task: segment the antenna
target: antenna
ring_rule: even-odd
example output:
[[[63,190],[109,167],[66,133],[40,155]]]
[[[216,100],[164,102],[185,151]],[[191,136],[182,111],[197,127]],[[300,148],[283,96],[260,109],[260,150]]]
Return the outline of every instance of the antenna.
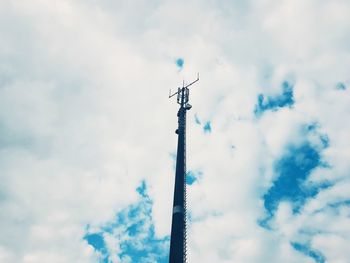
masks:
[[[177,94],[178,95],[177,99],[178,105],[179,103],[182,107],[188,102],[189,98],[189,91],[188,87],[189,87],[198,81],[199,81],[199,73],[197,73],[197,79],[186,85],[185,86],[185,82],[183,79],[183,83],[182,88],[178,87],[178,89],[175,93],[171,94],[171,88],[169,91],[169,99]]]

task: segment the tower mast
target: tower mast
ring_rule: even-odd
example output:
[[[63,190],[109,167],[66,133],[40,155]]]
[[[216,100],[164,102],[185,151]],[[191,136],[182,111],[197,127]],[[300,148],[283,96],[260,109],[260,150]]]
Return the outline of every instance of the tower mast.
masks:
[[[178,129],[175,131],[178,136],[177,156],[176,163],[175,182],[173,203],[172,222],[170,244],[170,250],[169,263],[182,263],[186,262],[186,111],[191,109],[192,106],[189,103],[189,86],[190,86],[199,80],[199,74],[196,80],[187,85],[183,84],[182,88],[178,88],[178,91],[173,94],[169,93],[169,98],[170,98],[177,94],[177,102],[180,106],[177,114],[178,118]]]

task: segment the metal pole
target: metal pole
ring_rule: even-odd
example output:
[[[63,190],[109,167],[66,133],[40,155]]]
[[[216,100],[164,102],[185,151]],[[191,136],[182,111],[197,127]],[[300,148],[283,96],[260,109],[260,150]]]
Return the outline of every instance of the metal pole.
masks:
[[[170,248],[169,263],[182,263],[186,262],[187,251],[186,250],[186,111],[192,108],[188,102],[189,100],[189,91],[188,87],[199,81],[199,73],[197,79],[186,86],[183,82],[183,88],[178,88],[178,91],[173,94],[169,93],[169,98],[177,94],[177,101],[180,106],[177,116],[178,116],[178,129],[175,131],[178,136],[177,154],[175,178],[174,195],[173,203],[172,222],[170,244]]]
[[[177,129],[178,139],[177,157],[176,164],[175,182],[174,193],[173,205],[172,224],[171,233],[170,248],[170,252],[169,263],[181,263],[186,262],[186,194],[186,181],[185,183],[186,177],[185,153],[186,151],[185,143],[186,127],[186,110],[182,104],[178,112],[178,131]],[[183,97],[182,100],[183,103]]]

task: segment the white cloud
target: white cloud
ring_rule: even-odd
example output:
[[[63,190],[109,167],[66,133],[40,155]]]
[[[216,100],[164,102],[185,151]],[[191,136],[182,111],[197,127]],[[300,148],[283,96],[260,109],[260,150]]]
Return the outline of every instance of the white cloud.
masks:
[[[169,1],[68,1],[50,2],[37,0],[18,2],[2,0],[0,4],[0,152],[1,181],[0,262],[96,262],[99,255],[82,239],[87,224],[100,225],[111,219],[118,211],[137,200],[135,189],[143,178],[148,182],[150,195],[154,201],[153,214],[157,236],[169,234],[174,173],[170,156],[175,151],[176,105],[167,99],[168,89],[174,88],[184,79],[189,82],[200,71],[202,80],[191,91],[192,110],[188,113],[188,169],[204,172],[203,176],[189,188],[189,205],[194,220],[190,227],[189,254],[192,262],[256,262],[314,262],[310,258],[294,250],[288,242],[307,239],[299,231],[308,227],[329,233],[329,237],[322,233],[308,237],[313,247],[323,253],[329,262],[346,262],[345,246],[337,245],[349,243],[348,210],[315,212],[332,202],[350,199],[348,194],[350,126],[345,121],[350,112],[349,90],[335,90],[337,82],[350,83],[347,70],[350,66],[349,45],[350,37],[349,5],[348,1],[274,1],[264,0],[251,2]],[[292,214],[287,203],[281,204],[274,220],[274,231],[263,230],[256,222],[265,215],[261,198],[275,176],[272,166],[291,142],[297,143],[305,139],[299,132],[300,126],[312,122],[319,122],[319,133],[328,134],[330,145],[320,154],[331,168],[320,168],[311,175],[310,181],[336,180],[334,186],[323,191],[307,204],[300,214]],[[293,78],[295,104],[292,109],[285,108],[275,112],[268,112],[258,119],[253,114],[259,92],[272,96],[279,93],[281,82]],[[194,123],[195,112],[202,120],[211,120],[212,134],[204,134],[201,127]],[[180,56],[185,59],[184,69],[178,74],[174,60]],[[108,244],[118,250],[114,239],[106,238]]]

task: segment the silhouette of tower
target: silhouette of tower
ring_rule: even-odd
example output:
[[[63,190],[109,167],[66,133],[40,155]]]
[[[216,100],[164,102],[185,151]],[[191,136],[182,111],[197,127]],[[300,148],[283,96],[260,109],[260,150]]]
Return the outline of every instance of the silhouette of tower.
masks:
[[[186,262],[186,112],[192,107],[189,103],[189,86],[190,86],[199,80],[199,74],[196,80],[186,86],[184,82],[182,88],[178,88],[178,91],[173,94],[169,93],[169,98],[177,94],[177,102],[180,106],[177,114],[178,118],[178,128],[175,133],[178,135],[177,156],[176,163],[175,182],[173,203],[172,222],[170,244],[170,248],[169,263],[181,263]]]

